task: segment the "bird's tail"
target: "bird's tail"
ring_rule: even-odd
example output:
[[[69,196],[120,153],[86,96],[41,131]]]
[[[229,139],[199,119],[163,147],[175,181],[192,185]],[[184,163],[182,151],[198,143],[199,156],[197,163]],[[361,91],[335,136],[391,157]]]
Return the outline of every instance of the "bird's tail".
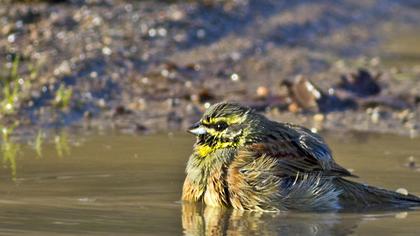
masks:
[[[355,182],[342,178],[338,178],[334,180],[337,188],[341,190],[340,198],[340,202],[343,207],[348,208],[358,209],[373,208],[383,209],[398,208],[407,208],[411,207],[420,206],[420,197],[410,194],[404,194],[359,183]]]

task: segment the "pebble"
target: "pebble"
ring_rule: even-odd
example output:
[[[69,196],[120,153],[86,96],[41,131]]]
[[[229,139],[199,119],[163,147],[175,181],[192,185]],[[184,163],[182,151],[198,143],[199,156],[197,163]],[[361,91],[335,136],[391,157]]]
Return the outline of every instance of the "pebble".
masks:
[[[205,103],[204,104],[204,108],[208,109],[211,105],[211,103],[207,102]]]
[[[285,85],[288,90],[288,93],[294,104],[292,108],[289,105],[289,110],[293,112],[299,111],[294,106],[298,106],[300,108],[307,110],[319,110],[317,101],[321,99],[322,95],[321,91],[310,81],[305,78],[301,75],[295,77],[294,82],[285,81],[281,84]]]
[[[313,117],[314,121],[317,122],[323,122],[325,118],[326,117],[322,114],[318,113],[319,114],[315,114]]]
[[[107,107],[107,105],[105,99],[102,99],[102,98],[98,100],[97,103],[98,107],[102,108],[103,109]]]
[[[197,38],[201,39],[205,38],[206,35],[206,31],[204,29],[200,29],[196,32]]]
[[[257,97],[260,98],[266,98],[270,95],[270,91],[269,88],[268,88],[264,86],[259,86],[256,90]]]
[[[71,69],[70,64],[68,61],[63,61],[54,71],[54,75],[58,76],[59,75],[69,75],[71,73]]]
[[[14,43],[16,38],[15,35],[16,34],[10,34],[7,38],[7,39],[10,43]]]
[[[380,109],[378,107],[371,109],[367,109],[367,113],[370,115],[371,122],[375,124],[378,124],[380,120],[381,116]]]
[[[112,50],[108,47],[103,47],[102,49],[102,53],[105,55],[111,55],[112,54]]]
[[[296,103],[292,103],[288,105],[288,110],[293,113],[296,113],[300,111],[299,105],[296,104]]]
[[[372,123],[377,124],[379,121],[380,116],[378,112],[374,112],[373,114],[372,112],[371,119]]]
[[[230,76],[230,77],[232,81],[236,81],[235,82],[240,80],[240,78],[238,74],[234,73]]]
[[[185,15],[183,11],[176,9],[172,9],[171,12],[170,19],[172,19],[174,21],[179,21],[183,19],[184,17],[185,19]]]
[[[363,97],[375,95],[379,94],[381,91],[381,87],[378,82],[380,75],[373,76],[368,70],[364,69],[359,69],[357,73],[352,73],[341,77],[341,81],[338,85],[338,89],[339,88]]]
[[[407,167],[412,168],[416,168],[416,162],[414,157],[412,156],[411,156],[408,158]]]
[[[198,93],[192,94],[190,96],[191,101],[195,102],[196,103],[205,103],[216,98],[215,97],[208,89],[201,89]]]
[[[408,212],[400,212],[396,214],[395,213],[395,218],[398,219],[404,219],[408,216]]]

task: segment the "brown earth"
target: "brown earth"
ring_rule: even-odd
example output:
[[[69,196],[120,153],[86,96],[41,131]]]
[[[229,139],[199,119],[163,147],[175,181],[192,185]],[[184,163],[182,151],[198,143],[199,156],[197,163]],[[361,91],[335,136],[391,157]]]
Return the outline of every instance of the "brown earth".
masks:
[[[0,124],[8,126],[18,121],[20,133],[30,133],[40,128],[72,127],[100,129],[112,128],[133,132],[175,131],[184,129],[197,119],[206,107],[218,101],[235,101],[252,106],[274,119],[307,125],[315,129],[342,130],[355,130],[396,133],[415,136],[420,130],[420,31],[417,26],[420,21],[420,5],[414,1],[397,1],[385,0],[356,2],[352,1],[279,1],[271,0],[205,1],[79,1],[21,3],[3,3],[0,7],[0,64],[11,68],[15,57],[20,56],[19,77],[29,84],[20,91],[19,99],[14,105],[16,112],[0,114]],[[57,92],[61,84],[72,90],[70,105],[63,107],[57,106]],[[9,69],[5,68],[1,74],[7,75]]]

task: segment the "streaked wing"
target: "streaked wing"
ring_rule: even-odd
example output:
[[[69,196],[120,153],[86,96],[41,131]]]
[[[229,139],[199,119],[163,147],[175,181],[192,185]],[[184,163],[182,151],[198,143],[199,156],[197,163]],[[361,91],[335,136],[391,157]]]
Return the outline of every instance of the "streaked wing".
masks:
[[[272,135],[265,141],[248,145],[242,151],[256,158],[260,156],[266,156],[277,159],[279,174],[293,176],[299,173],[309,173],[313,172],[322,173],[327,176],[354,176],[347,170],[336,163],[333,159],[330,150],[323,140],[319,135],[313,133],[307,129],[299,126],[293,126],[288,124],[284,124],[285,131],[280,133],[282,135]]]

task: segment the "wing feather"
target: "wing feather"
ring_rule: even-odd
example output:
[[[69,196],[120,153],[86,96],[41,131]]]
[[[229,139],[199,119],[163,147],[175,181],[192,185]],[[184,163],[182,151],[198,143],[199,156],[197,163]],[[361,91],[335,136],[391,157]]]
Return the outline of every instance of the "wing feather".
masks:
[[[294,176],[298,173],[321,173],[326,176],[349,176],[356,177],[347,170],[336,163],[333,158],[330,150],[322,138],[318,135],[303,127],[289,124],[283,124],[283,129],[278,132],[279,135],[271,135],[268,139],[261,142],[250,144],[243,149],[248,152],[252,152],[255,158],[264,155],[277,159],[279,171],[282,175]]]

